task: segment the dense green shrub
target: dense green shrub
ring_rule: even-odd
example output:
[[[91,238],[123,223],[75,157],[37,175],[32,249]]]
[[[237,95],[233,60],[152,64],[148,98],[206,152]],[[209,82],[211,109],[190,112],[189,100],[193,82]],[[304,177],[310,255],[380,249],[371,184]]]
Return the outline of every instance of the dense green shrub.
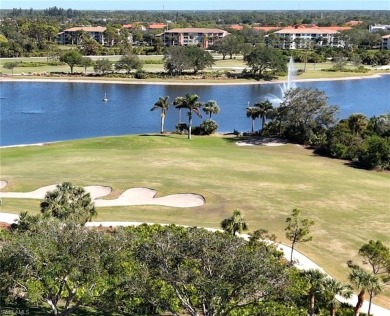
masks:
[[[134,78],[139,79],[145,79],[149,77],[147,72],[146,72],[142,70],[138,70],[138,72],[137,70],[134,76]]]
[[[209,135],[215,133],[215,132],[218,128],[218,124],[214,121],[210,119],[204,121],[198,126],[196,126],[192,128],[192,133],[195,135]]]
[[[358,157],[359,162],[370,169],[390,170],[390,138],[382,138],[376,135],[369,137],[365,139],[361,147],[361,151],[359,152]]]

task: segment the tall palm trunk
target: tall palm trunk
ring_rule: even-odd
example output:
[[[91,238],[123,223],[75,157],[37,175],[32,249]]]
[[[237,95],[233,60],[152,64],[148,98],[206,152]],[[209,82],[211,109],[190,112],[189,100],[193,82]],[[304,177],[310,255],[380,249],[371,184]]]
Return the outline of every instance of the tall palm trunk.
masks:
[[[165,115],[163,112],[161,115],[161,134],[165,133],[164,132],[164,125]]]
[[[254,130],[254,125],[255,119],[252,118],[252,126],[251,131],[253,134]]]
[[[369,293],[369,302],[368,311],[368,315],[370,315],[371,308],[373,295],[374,295],[373,290],[370,290]]]
[[[330,316],[335,316],[336,314],[336,309],[334,304],[332,303],[330,306]]]
[[[190,110],[189,115],[189,119],[188,134],[188,139],[191,139],[191,135],[192,123],[192,113]]]
[[[181,117],[181,108],[179,108],[179,124],[183,123],[182,122]]]
[[[310,293],[309,295],[310,303],[309,310],[309,314],[310,316],[314,315],[315,302],[315,298],[314,293]]]
[[[354,309],[354,316],[358,316],[360,315],[360,311],[363,305],[365,297],[365,289],[362,289],[358,295],[358,301]]]

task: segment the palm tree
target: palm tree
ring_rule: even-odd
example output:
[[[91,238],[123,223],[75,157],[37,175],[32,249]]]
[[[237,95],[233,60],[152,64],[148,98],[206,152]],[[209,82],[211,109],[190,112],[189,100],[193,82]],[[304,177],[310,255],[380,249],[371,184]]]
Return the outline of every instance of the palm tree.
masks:
[[[44,199],[40,204],[42,214],[46,217],[55,217],[61,220],[71,220],[84,224],[97,215],[97,213],[89,193],[85,191],[85,189],[81,187],[75,186],[68,182],[64,182],[57,185],[55,190],[47,192]]]
[[[227,233],[232,235],[235,236],[237,232],[240,233],[249,229],[245,221],[243,216],[242,216],[240,211],[236,210],[234,210],[233,215],[230,217],[223,220],[222,220],[221,224],[221,228]]]
[[[356,136],[360,134],[364,131],[365,131],[368,125],[368,120],[366,116],[362,114],[358,113],[357,113],[349,116],[347,120],[348,121],[348,125],[350,129]]]
[[[195,94],[189,95],[191,94],[186,94],[186,97],[180,97],[176,98],[174,103],[176,107],[180,109],[183,108],[188,109],[188,114],[187,112],[188,118],[188,139],[191,139],[192,119],[194,113],[201,117],[200,110],[203,105],[203,103],[198,101],[199,100],[199,96]]]
[[[257,107],[247,107],[246,110],[246,115],[247,117],[252,119],[252,126],[251,131],[253,134],[254,130],[254,125],[255,119],[259,117],[259,108]]]
[[[265,120],[268,119],[273,109],[273,105],[272,104],[269,100],[266,100],[261,102],[254,104],[256,105],[254,106],[259,108],[259,117],[261,118],[262,122],[261,128],[263,131],[265,124]]]
[[[308,281],[309,285],[309,294],[308,292],[309,298],[309,315],[314,315],[315,309],[315,296],[318,294],[323,292],[323,285],[325,281],[326,275],[320,271],[316,269],[309,269],[311,270],[306,270],[302,272],[303,277]]]
[[[168,103],[169,96],[165,96],[167,97],[159,97],[159,99],[154,105],[151,109],[151,111],[153,111],[157,109],[161,109],[161,134],[165,133],[164,132],[164,123],[167,110],[168,112],[168,108],[170,105],[169,101]]]
[[[211,119],[212,114],[218,114],[220,111],[220,109],[218,105],[215,100],[211,100],[206,103],[203,109],[204,112],[209,115],[209,119]]]
[[[340,306],[340,302],[336,297],[336,296],[340,296],[344,298],[350,298],[353,294],[351,286],[348,284],[344,284],[334,279],[330,278],[327,278],[323,284],[324,288],[325,296],[326,301],[329,306],[329,308],[330,316],[335,316],[337,308]]]
[[[369,301],[368,314],[370,314],[372,300],[374,296],[382,291],[384,286],[382,280],[377,276],[372,274],[368,271],[363,269],[358,266],[354,265],[350,266],[352,270],[349,275],[349,280],[354,284],[357,289],[361,289],[358,295],[358,301],[354,309],[354,315],[357,316],[359,315],[364,301],[366,292],[368,292],[369,296]]]
[[[181,111],[184,107],[185,109],[184,102],[185,98],[183,97],[178,97],[174,100],[173,104],[175,107],[175,108],[179,110],[179,122],[177,123],[181,124],[182,123],[181,118]]]

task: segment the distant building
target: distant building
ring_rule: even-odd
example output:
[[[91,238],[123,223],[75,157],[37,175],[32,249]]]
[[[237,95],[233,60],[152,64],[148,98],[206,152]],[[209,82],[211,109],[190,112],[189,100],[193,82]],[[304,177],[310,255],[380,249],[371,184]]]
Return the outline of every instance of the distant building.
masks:
[[[240,31],[244,29],[244,26],[239,24],[234,24],[227,27],[227,28],[231,30],[238,31]]]
[[[254,26],[253,29],[259,31],[267,32],[274,31],[282,29],[282,27],[274,26]]]
[[[62,32],[58,34],[58,43],[61,44],[80,44],[81,40],[80,35],[83,33],[89,34],[90,37],[95,40],[99,43],[103,45],[107,44],[106,41],[104,34],[106,27],[96,26],[98,27],[87,27],[81,26],[83,27],[75,27],[67,29]]]
[[[165,46],[198,46],[206,49],[213,44],[218,40],[223,38],[230,33],[221,29],[205,28],[177,28],[175,29],[168,30],[161,34],[162,40]]]
[[[373,25],[369,25],[369,32],[373,33],[379,31],[390,31],[390,25],[386,25],[377,24]]]
[[[386,36],[382,36],[381,43],[381,48],[384,49],[388,49],[389,51],[390,47],[390,35],[384,35]]]
[[[345,25],[350,26],[356,26],[363,23],[363,21],[359,20],[353,20],[346,22]]]
[[[274,36],[278,37],[278,42],[273,44],[274,47],[285,49],[301,49],[305,48],[309,45],[319,46],[344,47],[344,41],[341,40],[340,35],[338,31],[331,28],[324,28],[317,27],[313,28],[287,28],[274,32]]]
[[[122,25],[122,28],[129,29],[133,29],[142,31],[146,31],[148,29],[140,22],[135,22],[131,24],[126,24]]]
[[[161,23],[153,23],[155,24],[151,23],[153,24],[148,24],[147,29],[150,30],[164,30],[167,26],[167,24]]]

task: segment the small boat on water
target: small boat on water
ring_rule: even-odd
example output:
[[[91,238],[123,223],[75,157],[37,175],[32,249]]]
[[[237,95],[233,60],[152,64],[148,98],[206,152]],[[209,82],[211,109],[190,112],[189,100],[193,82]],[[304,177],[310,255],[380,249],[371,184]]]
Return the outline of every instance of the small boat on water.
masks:
[[[109,101],[108,100],[106,93],[104,95],[103,101],[105,102]]]

